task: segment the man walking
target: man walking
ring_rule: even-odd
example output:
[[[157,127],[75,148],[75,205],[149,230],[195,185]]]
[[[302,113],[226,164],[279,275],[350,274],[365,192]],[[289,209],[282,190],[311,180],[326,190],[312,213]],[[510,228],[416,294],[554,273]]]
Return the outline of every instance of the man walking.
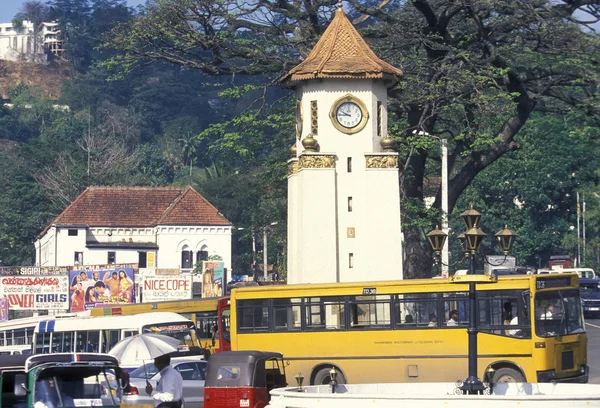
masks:
[[[181,408],[183,402],[182,398],[183,388],[183,379],[179,372],[174,369],[170,366],[170,356],[165,355],[155,358],[154,363],[160,374],[160,378],[157,385],[156,390],[154,390],[151,384],[147,383],[145,391],[149,395],[151,395],[154,400],[155,408]]]

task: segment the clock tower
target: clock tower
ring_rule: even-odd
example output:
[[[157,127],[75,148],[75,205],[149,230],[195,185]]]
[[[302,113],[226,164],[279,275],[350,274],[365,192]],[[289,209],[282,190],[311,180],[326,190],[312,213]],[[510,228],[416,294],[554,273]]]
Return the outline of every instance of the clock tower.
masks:
[[[282,85],[296,90],[296,142],[291,149],[293,156],[288,163],[288,283],[314,283],[347,282],[402,279],[402,245],[398,164],[398,154],[393,150],[394,142],[387,132],[387,89],[396,84],[402,74],[400,70],[378,58],[365,42],[339,6],[331,23],[306,59],[282,78]]]

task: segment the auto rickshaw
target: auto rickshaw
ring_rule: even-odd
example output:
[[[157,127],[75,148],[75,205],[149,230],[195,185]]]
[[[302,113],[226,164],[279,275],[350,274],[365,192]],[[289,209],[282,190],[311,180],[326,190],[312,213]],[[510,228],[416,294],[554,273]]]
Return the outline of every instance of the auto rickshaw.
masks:
[[[225,351],[209,356],[204,389],[204,408],[234,408],[244,407],[261,408],[266,406],[269,402],[270,397],[269,390],[286,386],[285,371],[282,353],[272,352],[250,351]]]

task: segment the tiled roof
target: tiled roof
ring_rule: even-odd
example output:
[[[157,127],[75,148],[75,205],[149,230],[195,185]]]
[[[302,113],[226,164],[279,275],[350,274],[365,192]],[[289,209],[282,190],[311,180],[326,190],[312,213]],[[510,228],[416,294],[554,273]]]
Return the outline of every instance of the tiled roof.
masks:
[[[151,227],[159,225],[220,225],[227,226],[231,224],[218,210],[190,186],[180,187],[89,187],[66,208],[51,224],[62,225],[69,225],[82,224],[91,227]]]
[[[286,74],[281,80],[283,86],[294,87],[298,81],[324,78],[361,79],[381,78],[389,80],[391,85],[395,84],[402,75],[402,71],[380,59],[369,47],[348,19],[342,9],[338,9],[332,21],[318,42],[305,60]]]

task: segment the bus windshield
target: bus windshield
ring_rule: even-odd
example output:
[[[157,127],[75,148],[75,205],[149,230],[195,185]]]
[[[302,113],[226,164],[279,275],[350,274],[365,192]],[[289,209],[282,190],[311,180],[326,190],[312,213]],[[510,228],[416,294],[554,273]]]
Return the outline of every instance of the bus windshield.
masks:
[[[158,324],[147,325],[142,327],[142,333],[150,333],[161,334],[178,339],[183,342],[186,340],[191,340],[191,335],[195,328],[193,322],[176,322],[172,323]]]
[[[53,367],[41,370],[38,374],[34,387],[34,407],[85,407],[120,406],[120,393],[117,379],[114,374],[114,368],[85,366],[87,367]]]
[[[536,322],[535,326],[536,334],[540,337],[552,337],[585,332],[581,306],[579,295],[576,290],[558,290],[560,291],[544,292],[536,294],[535,301],[535,314]]]

